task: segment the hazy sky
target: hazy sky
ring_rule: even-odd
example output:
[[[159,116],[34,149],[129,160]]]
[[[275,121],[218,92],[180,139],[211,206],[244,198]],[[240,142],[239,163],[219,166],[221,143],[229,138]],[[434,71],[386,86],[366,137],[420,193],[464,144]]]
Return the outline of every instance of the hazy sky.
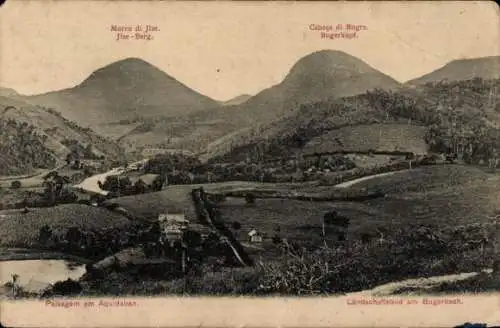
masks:
[[[371,3],[355,2],[347,3],[305,2],[301,3],[213,2],[152,2],[30,1],[11,1],[0,8],[0,85],[25,94],[39,93],[73,86],[81,82],[93,71],[114,61],[128,57],[139,57],[158,67],[188,86],[206,95],[223,101],[243,93],[255,93],[281,81],[294,63],[300,58],[314,51],[325,49],[341,50],[358,57],[377,69],[402,82],[425,74],[454,59],[496,55],[500,55],[500,16],[498,7],[492,2],[443,2]],[[116,32],[109,31],[112,24],[121,25],[156,25],[161,30],[153,34],[154,40],[116,40]],[[367,30],[359,31],[356,39],[321,39],[320,32],[310,30],[310,24],[335,26],[341,24],[365,25]]]

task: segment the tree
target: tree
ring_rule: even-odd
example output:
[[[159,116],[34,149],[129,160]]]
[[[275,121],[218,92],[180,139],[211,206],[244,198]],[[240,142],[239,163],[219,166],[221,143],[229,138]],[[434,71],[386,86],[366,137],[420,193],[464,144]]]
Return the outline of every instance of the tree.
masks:
[[[496,167],[498,164],[497,152],[495,147],[491,146],[490,145],[488,152],[488,167],[494,172],[496,171]]]
[[[82,289],[83,289],[81,284],[77,281],[71,280],[73,279],[68,278],[68,279],[64,281],[60,281],[56,282],[53,286],[46,290],[43,294],[44,297],[48,297],[58,295],[58,296],[62,296],[77,295],[81,293]]]
[[[47,225],[42,226],[39,231],[39,236],[38,240],[41,245],[46,246],[46,245],[52,237],[52,229]]]
[[[241,223],[237,221],[233,221],[235,222],[232,222],[232,227],[234,230],[238,230],[241,229]]]
[[[65,186],[70,183],[70,179],[66,176],[64,176],[56,175],[54,179],[55,183],[55,185],[56,199],[61,197]]]
[[[74,161],[74,163],[72,167],[73,169],[77,170],[81,169],[82,166],[80,161],[77,157]]]
[[[70,227],[67,232],[66,235],[66,240],[70,245],[75,246],[79,245],[82,239],[83,234],[82,233],[78,227]]]
[[[71,154],[67,154],[66,159],[66,163],[68,167],[71,163],[72,158]]]
[[[87,158],[91,159],[95,157],[94,154],[93,147],[91,143],[89,143],[85,148],[84,153],[84,157]]]
[[[249,204],[255,204],[255,200],[256,198],[254,194],[252,193],[247,193],[245,196],[246,203]]]
[[[272,242],[277,245],[282,243],[283,239],[281,238],[279,234],[279,230],[275,232],[272,238]]]
[[[115,175],[110,175],[112,176],[107,176],[105,182],[100,184],[98,183],[99,187],[104,190],[119,194],[128,192],[132,186],[132,183],[129,177],[125,176],[126,177],[122,177]]]
[[[186,230],[183,235],[183,239],[189,248],[195,248],[202,245],[202,239],[200,233],[190,230]]]
[[[416,157],[414,153],[409,153],[410,154],[407,154],[406,159],[408,162],[409,168],[411,171],[412,167],[412,163],[415,159]]]
[[[49,205],[55,205],[59,201],[64,199],[65,202],[77,201],[74,199],[76,195],[72,196],[71,193],[67,192],[64,187],[71,182],[69,177],[59,175],[57,171],[52,171],[44,177],[44,182],[43,182],[45,197]]]
[[[148,187],[141,178],[139,181],[138,179],[134,185],[135,192],[136,194],[140,194],[145,193]]]
[[[157,176],[154,180],[151,186],[151,188],[155,191],[160,191],[162,190],[164,186],[168,185],[168,175],[165,173]]]
[[[12,295],[14,298],[18,296],[21,290],[21,288],[18,282],[19,276],[18,274],[12,274],[11,276],[12,278],[11,283],[10,283],[12,287]]]
[[[323,232],[323,236],[325,247],[326,245],[326,232],[331,228],[337,235],[339,241],[344,241],[346,238],[347,230],[350,223],[350,219],[344,216],[340,215],[335,211],[331,211],[324,214],[322,228]]]

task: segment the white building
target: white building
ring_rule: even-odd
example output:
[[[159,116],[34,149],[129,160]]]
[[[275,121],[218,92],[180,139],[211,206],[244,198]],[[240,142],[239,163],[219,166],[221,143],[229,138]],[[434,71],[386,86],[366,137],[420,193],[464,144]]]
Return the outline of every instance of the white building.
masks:
[[[262,242],[263,239],[261,234],[257,231],[254,229],[248,233],[248,235],[250,238],[250,242]]]

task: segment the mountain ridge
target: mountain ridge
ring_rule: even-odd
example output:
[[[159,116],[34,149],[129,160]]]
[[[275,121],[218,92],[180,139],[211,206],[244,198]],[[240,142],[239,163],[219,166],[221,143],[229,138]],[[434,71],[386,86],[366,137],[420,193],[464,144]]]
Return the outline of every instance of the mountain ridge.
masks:
[[[34,168],[37,163],[23,163],[26,161],[30,162],[30,158],[21,156],[21,149],[28,146],[22,144],[24,140],[31,140],[32,147],[36,146],[38,159],[45,158],[39,164],[53,164],[63,162],[67,155],[73,151],[73,147],[77,145],[81,148],[91,146],[93,156],[103,156],[112,160],[118,160],[124,156],[123,149],[117,144],[112,141],[101,136],[90,129],[81,127],[63,117],[57,112],[52,109],[33,105],[18,97],[12,98],[0,96],[0,106],[1,114],[0,119],[3,125],[16,135],[14,142],[2,138],[1,147],[6,147],[7,151],[3,151],[4,162],[10,163],[11,169],[3,168],[3,173],[16,172],[21,172],[25,169]]]
[[[63,116],[81,122],[85,122],[102,135],[114,138],[133,148],[152,147],[186,148],[196,152],[203,151],[206,146],[229,134],[236,134],[240,130],[244,131],[255,125],[281,120],[294,113],[304,104],[310,104],[358,95],[374,89],[397,90],[413,86],[409,82],[402,84],[391,77],[377,70],[362,60],[342,51],[326,49],[314,52],[299,58],[290,68],[282,81],[265,89],[247,99],[240,99],[235,103],[221,103],[200,94],[175,79],[155,66],[137,57],[130,57],[111,63],[96,70],[77,86],[59,91],[57,97],[60,104],[67,112],[62,111]],[[461,75],[467,77],[465,73],[471,66],[466,63],[482,62],[480,57],[449,62],[445,67],[463,66]],[[188,96],[178,98],[176,90],[181,90]],[[154,85],[155,92],[150,92],[148,85]],[[485,57],[494,59],[499,56]],[[55,92],[49,92],[49,98]],[[442,70],[442,67],[433,72]]]
[[[418,85],[433,82],[440,82],[444,80],[453,81],[469,80],[476,77],[484,79],[496,79],[500,78],[500,56],[486,56],[484,57],[466,58],[453,60],[434,70],[419,77],[409,80],[404,83],[406,85]]]

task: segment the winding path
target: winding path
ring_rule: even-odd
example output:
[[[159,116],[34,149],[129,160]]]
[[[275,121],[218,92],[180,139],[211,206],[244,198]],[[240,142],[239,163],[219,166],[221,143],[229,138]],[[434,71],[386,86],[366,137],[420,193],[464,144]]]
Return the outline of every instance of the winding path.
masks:
[[[398,291],[404,289],[411,289],[415,291],[420,292],[439,286],[439,284],[456,282],[465,280],[479,275],[480,272],[468,272],[464,273],[460,273],[447,275],[435,276],[424,278],[417,278],[383,284],[372,289],[346,294],[349,296],[360,296],[364,295],[379,296],[386,296],[393,295]],[[492,269],[487,269],[482,271],[482,272],[491,273]]]
[[[352,186],[363,181],[369,180],[380,177],[389,176],[399,173],[410,171],[406,169],[404,170],[393,171],[382,173],[366,176],[352,180],[347,181],[336,185],[333,187],[340,188],[347,188]]]
[[[16,180],[20,180],[21,182],[26,179],[30,179],[37,178],[43,179],[43,176],[50,172],[59,170],[67,166],[67,164],[63,164],[65,165],[60,165],[56,167],[51,169],[47,169],[39,170],[38,172],[26,175],[12,176],[0,176],[0,182],[12,181]]]

